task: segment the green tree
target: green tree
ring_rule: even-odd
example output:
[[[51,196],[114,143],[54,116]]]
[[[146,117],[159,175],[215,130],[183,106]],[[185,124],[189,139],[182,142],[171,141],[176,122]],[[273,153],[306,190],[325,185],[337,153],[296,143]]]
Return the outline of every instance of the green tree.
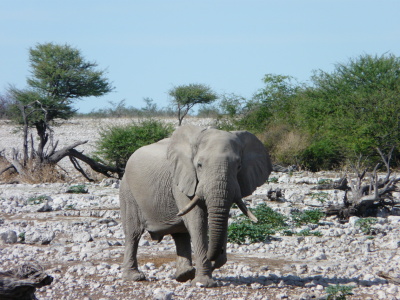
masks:
[[[261,132],[265,130],[268,124],[281,122],[290,123],[292,122],[292,113],[293,101],[302,86],[292,77],[286,75],[266,74],[263,79],[265,86],[256,93],[251,100],[247,102],[244,111],[244,115],[239,122],[238,126],[255,132]]]
[[[172,104],[176,107],[179,123],[179,127],[182,123],[183,119],[193,107],[198,104],[207,104],[211,103],[217,99],[217,94],[211,90],[211,88],[203,84],[189,84],[173,87],[169,92],[169,94],[172,98]]]
[[[104,75],[105,71],[95,69],[98,65],[94,62],[89,62],[84,59],[80,51],[68,45],[58,45],[51,43],[38,44],[29,50],[29,58],[31,70],[31,75],[27,80],[29,88],[21,90],[11,86],[9,91],[14,100],[14,118],[24,126],[24,167],[28,159],[28,127],[34,127],[39,137],[39,143],[36,150],[31,148],[32,157],[40,164],[54,164],[67,155],[67,152],[61,153],[55,151],[57,143],[51,145],[47,154],[44,150],[48,142],[52,141],[51,130],[51,124],[56,118],[69,119],[75,112],[72,106],[73,102],[84,97],[95,96],[101,96],[113,90],[111,84]]]
[[[330,148],[324,150],[343,154],[344,158],[356,153],[368,156],[374,154],[376,146],[386,151],[394,145],[398,145],[400,141],[400,59],[389,53],[381,56],[363,55],[349,61],[345,64],[337,64],[333,72],[316,71],[312,77],[313,86],[306,89],[296,105],[298,124],[314,136],[314,143]]]

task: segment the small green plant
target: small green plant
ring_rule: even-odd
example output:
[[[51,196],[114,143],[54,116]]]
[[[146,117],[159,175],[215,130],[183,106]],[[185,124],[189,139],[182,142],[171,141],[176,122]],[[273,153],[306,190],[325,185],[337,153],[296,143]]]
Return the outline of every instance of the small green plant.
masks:
[[[88,190],[86,186],[82,184],[80,185],[78,185],[70,186],[66,192],[67,193],[80,194],[84,194],[88,193]]]
[[[66,210],[74,210],[75,209],[75,205],[71,204],[67,205],[65,207]]]
[[[268,181],[270,183],[278,183],[278,178],[276,177],[271,177],[273,178],[269,178]]]
[[[314,236],[321,237],[322,235],[323,234],[319,231],[316,231],[312,232],[311,230],[307,228],[308,229],[304,229],[297,233],[295,234],[298,236]]]
[[[322,203],[324,203],[328,200],[329,194],[325,192],[317,192],[319,193],[315,193],[311,194],[311,198],[316,200]]]
[[[228,227],[228,241],[234,243],[242,244],[248,241],[251,243],[259,242],[263,242],[269,236],[275,234],[275,232],[287,226],[286,222],[287,218],[283,215],[273,210],[265,204],[260,204],[253,212],[256,217],[257,217],[258,221],[257,223],[253,223],[249,220],[242,217],[237,217],[233,223]]]
[[[19,233],[18,237],[20,242],[23,243],[25,242],[25,232],[20,232],[22,233]]]
[[[318,181],[318,185],[331,184],[333,182],[332,179],[321,179]]]
[[[353,295],[352,290],[355,287],[353,286],[345,286],[337,284],[338,285],[331,285],[327,287],[326,286],[325,292],[328,294],[326,299],[329,300],[346,300],[346,296],[351,295]]]
[[[45,195],[42,195],[38,196],[31,197],[27,200],[27,204],[30,205],[34,205],[41,204],[47,200],[48,198],[49,197]]]
[[[317,209],[312,209],[314,210],[306,210],[302,212],[297,211],[293,211],[291,214],[292,220],[295,225],[297,227],[311,223],[314,224],[318,224],[321,218],[325,215],[321,210]]]
[[[360,228],[362,232],[366,235],[369,235],[374,234],[374,229],[373,224],[374,226],[377,222],[377,219],[375,218],[359,218],[355,223],[356,227]]]

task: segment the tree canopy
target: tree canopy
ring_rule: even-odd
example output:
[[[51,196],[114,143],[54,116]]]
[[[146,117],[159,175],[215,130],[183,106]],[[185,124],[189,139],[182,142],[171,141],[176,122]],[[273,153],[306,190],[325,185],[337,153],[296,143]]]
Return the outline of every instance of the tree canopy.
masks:
[[[37,150],[32,152],[37,160],[43,163],[49,159],[45,157],[44,148],[49,139],[50,133],[50,122],[57,118],[68,119],[75,113],[72,104],[75,100],[91,96],[101,96],[113,90],[111,84],[104,75],[105,71],[95,69],[98,65],[94,62],[89,62],[84,59],[80,51],[68,45],[58,45],[51,43],[39,44],[29,50],[29,58],[31,70],[31,75],[27,80],[28,88],[22,90],[11,86],[8,91],[14,101],[13,112],[13,117],[24,125],[24,165],[27,161],[28,145],[27,139],[28,127],[35,126],[39,139],[39,144]]]
[[[173,98],[172,101],[173,105],[176,106],[178,115],[179,125],[181,125],[183,119],[193,107],[194,105],[199,104],[208,104],[212,102],[217,99],[217,94],[211,90],[211,88],[203,84],[188,84],[174,87],[169,91],[169,95]]]
[[[364,55],[351,59],[347,63],[336,64],[332,73],[319,70],[314,72],[309,84],[298,83],[292,76],[268,74],[263,79],[265,86],[246,103],[243,116],[234,121],[238,129],[246,129],[260,134],[276,160],[284,159],[284,163],[300,163],[312,170],[331,168],[337,166],[354,157],[379,157],[376,148],[380,148],[387,153],[391,147],[400,145],[400,58],[389,53],[380,56]],[[276,154],[281,150],[281,155]]]

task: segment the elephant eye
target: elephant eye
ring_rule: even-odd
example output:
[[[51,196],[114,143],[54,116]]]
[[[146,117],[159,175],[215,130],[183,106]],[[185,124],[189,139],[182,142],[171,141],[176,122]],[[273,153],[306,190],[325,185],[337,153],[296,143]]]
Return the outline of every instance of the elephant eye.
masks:
[[[197,164],[197,168],[201,169],[202,167],[202,163],[198,162]]]

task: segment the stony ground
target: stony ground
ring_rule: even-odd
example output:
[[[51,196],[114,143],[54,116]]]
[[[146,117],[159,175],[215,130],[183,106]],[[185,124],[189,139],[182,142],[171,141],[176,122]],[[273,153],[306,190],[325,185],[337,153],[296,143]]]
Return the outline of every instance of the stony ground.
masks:
[[[148,280],[144,282],[128,283],[122,281],[120,266],[123,258],[124,238],[119,215],[118,181],[106,180],[99,184],[81,182],[89,191],[84,194],[66,193],[71,184],[0,184],[0,271],[12,269],[17,265],[27,262],[41,265],[55,279],[50,286],[43,287],[36,292],[37,299],[320,299],[326,296],[325,288],[330,285],[354,286],[353,295],[346,299],[400,299],[400,287],[377,275],[380,271],[385,272],[396,278],[400,276],[400,209],[396,208],[390,213],[382,210],[372,236],[365,235],[357,225],[354,217],[344,225],[334,218],[325,218],[318,224],[312,224],[292,229],[298,231],[307,229],[311,232],[319,232],[322,236],[284,236],[276,235],[264,243],[240,245],[228,244],[228,263],[213,274],[219,286],[210,290],[174,281],[175,247],[169,236],[159,243],[150,240],[145,234],[140,242],[139,263]],[[341,174],[296,172],[292,174],[272,173],[273,183],[265,184],[246,200],[251,207],[264,203],[284,214],[288,214],[294,209],[319,208],[342,201],[343,195],[340,191],[329,190],[321,192],[313,189],[321,179],[336,179]],[[93,128],[83,121],[68,122],[69,129],[64,134],[72,134],[69,143],[87,137],[92,139],[96,134]],[[17,137],[10,137],[10,126],[3,123],[0,127],[0,150],[16,143]],[[280,195],[276,197],[277,188],[281,190]],[[232,210],[232,216],[240,213]],[[400,199],[400,194],[395,194],[396,199]],[[100,125],[100,121],[90,121]]]

